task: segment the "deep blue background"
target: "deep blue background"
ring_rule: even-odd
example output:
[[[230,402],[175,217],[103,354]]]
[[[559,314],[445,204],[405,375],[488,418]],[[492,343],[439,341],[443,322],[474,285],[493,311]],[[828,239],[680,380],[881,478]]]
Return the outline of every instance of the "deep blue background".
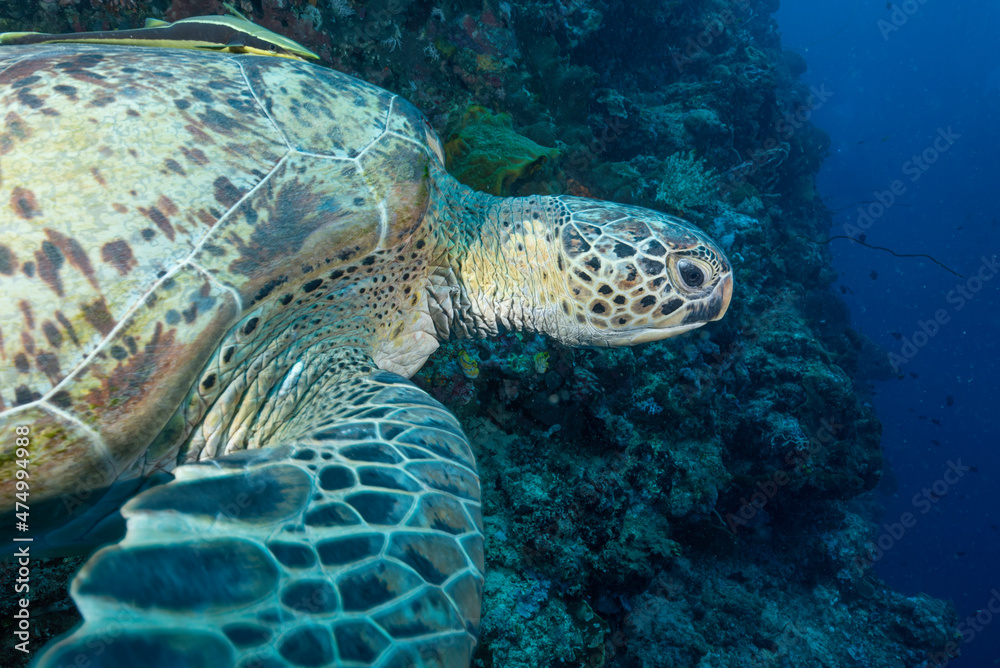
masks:
[[[810,67],[801,80],[814,86],[825,85],[833,97],[813,114],[813,122],[831,134],[832,150],[819,177],[819,191],[831,209],[847,208],[835,216],[831,234],[844,234],[844,224],[856,224],[858,201],[872,200],[898,178],[907,189],[867,231],[867,242],[905,253],[927,253],[970,278],[983,266],[982,257],[1000,256],[1000,5],[994,0],[928,0],[908,3],[915,11],[898,30],[883,34],[878,20],[891,21],[892,11],[884,0],[785,0],[777,16],[785,47],[804,55]],[[967,282],[923,259],[900,259],[844,241],[833,241],[834,258],[856,328],[888,351],[899,353],[903,344],[892,332],[909,338],[941,308],[949,320],[900,368],[905,378],[876,384],[875,407],[885,427],[883,446],[896,478],[895,491],[885,490],[885,522],[897,521],[904,512],[913,512],[917,523],[889,548],[874,569],[888,584],[907,595],[924,592],[953,601],[962,619],[985,607],[1000,585],[1000,358],[1000,273],[961,307],[948,301],[948,293]],[[1000,614],[995,616],[950,665],[960,668],[987,667],[1000,660]],[[932,145],[940,127],[961,135],[914,183],[905,171],[906,163]],[[925,514],[911,499],[942,478],[948,462],[979,468],[964,474]]]

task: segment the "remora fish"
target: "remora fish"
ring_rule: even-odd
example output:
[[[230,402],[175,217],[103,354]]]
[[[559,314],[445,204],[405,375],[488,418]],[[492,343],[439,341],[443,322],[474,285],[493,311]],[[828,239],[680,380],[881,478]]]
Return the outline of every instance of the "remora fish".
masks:
[[[11,45],[50,43],[80,43],[126,45],[213,50],[234,53],[248,53],[283,57],[301,60],[311,59],[318,60],[319,56],[296,42],[253,23],[234,11],[235,15],[191,17],[171,23],[154,19],[147,19],[144,28],[125,30],[55,34],[31,32],[8,32],[0,34],[0,44]]]

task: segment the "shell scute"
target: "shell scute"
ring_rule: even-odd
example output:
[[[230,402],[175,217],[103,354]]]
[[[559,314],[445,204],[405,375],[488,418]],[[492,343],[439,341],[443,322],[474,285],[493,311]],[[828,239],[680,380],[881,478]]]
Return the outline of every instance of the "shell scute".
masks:
[[[27,356],[32,372],[12,383],[3,382],[0,393],[5,406],[19,403],[13,388],[24,384],[33,399],[44,395],[99,347],[111,354],[104,338],[160,277],[188,259],[210,226],[269,172],[288,148],[254,99],[236,63],[230,59],[197,57],[179,51],[170,54],[168,67],[139,51],[121,51],[111,59],[97,49],[76,46],[12,51],[20,57],[0,73],[0,106],[4,111],[0,149],[4,162],[4,178],[0,184],[1,248],[5,248],[0,282],[7,293],[30,296],[35,322],[7,309],[0,323],[6,354]],[[226,104],[226,100],[243,100],[247,104]],[[208,82],[194,88],[190,81]],[[60,114],[43,113],[50,107]]]
[[[237,303],[232,293],[210,281],[202,271],[186,265],[163,280],[151,290],[143,306],[134,311],[108,337],[99,354],[92,357],[75,375],[70,386],[72,395],[63,408],[67,414],[101,433],[110,453],[123,469],[138,458],[169,418],[186,393],[189,385],[180,379],[193,379],[204,363],[203,351],[212,349],[237,318]]]
[[[351,77],[303,63],[290,63],[271,58],[241,57],[240,61],[252,89],[292,148],[301,151],[342,158],[353,158],[385,131],[385,124],[392,95],[386,91]]]
[[[292,152],[259,187],[228,214],[206,238],[205,245],[194,260],[221,281],[239,291],[246,305],[251,305],[263,293],[270,294],[268,288],[302,276],[305,268],[323,267],[333,263],[343,263],[372,252],[378,244],[381,216],[373,195],[353,162],[335,160]]]
[[[371,145],[359,159],[368,185],[385,207],[388,227],[384,245],[391,247],[398,244],[411,236],[422,220],[430,198],[428,164],[430,158],[426,149],[392,134],[386,134]]]

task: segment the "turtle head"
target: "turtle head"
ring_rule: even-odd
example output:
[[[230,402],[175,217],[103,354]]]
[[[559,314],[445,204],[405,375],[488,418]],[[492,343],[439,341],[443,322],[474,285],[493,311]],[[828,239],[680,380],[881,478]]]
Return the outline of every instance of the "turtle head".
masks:
[[[723,317],[729,305],[733,286],[732,269],[725,255],[708,237],[688,223],[678,218],[642,208],[580,198],[560,197],[558,201],[569,210],[557,219],[558,239],[554,239],[559,277],[564,286],[564,295],[557,295],[559,306],[556,325],[544,328],[565,343],[577,345],[621,346],[669,338]]]

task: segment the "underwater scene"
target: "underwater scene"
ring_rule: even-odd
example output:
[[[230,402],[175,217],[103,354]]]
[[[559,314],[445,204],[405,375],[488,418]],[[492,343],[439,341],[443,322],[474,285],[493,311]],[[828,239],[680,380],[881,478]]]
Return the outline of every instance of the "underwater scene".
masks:
[[[999,334],[1000,74],[992,46],[1000,36],[1000,6],[989,0],[524,0],[0,0],[0,562],[0,667],[758,668],[982,668],[1000,664]]]

